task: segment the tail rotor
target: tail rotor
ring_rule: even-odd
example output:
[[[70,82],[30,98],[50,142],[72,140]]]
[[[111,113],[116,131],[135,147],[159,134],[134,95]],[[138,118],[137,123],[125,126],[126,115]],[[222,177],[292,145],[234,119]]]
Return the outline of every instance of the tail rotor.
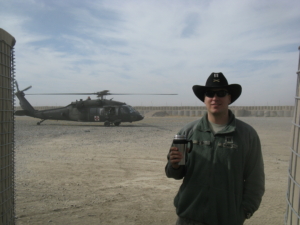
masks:
[[[19,91],[19,87],[17,81],[15,81],[15,83],[18,93]]]
[[[17,81],[15,81],[16,89],[17,87],[17,92],[24,92],[30,89],[31,87],[32,89],[32,86],[28,86],[28,87],[20,91],[19,88]]]
[[[15,94],[18,99],[19,99],[20,105],[22,107],[23,111],[19,111],[20,115],[22,114],[23,115],[34,116],[35,110],[25,97],[25,96],[24,92],[31,88],[33,86],[30,86],[20,91],[19,88],[17,81],[15,81],[15,83],[17,91]]]

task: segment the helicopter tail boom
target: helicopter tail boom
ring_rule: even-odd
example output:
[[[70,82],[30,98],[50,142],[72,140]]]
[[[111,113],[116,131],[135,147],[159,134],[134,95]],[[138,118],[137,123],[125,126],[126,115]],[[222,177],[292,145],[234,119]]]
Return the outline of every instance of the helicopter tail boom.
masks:
[[[17,110],[15,113],[16,116],[31,116],[31,113],[29,111],[25,110]]]
[[[16,81],[17,92],[15,94],[19,100],[20,105],[23,110],[18,111],[17,110],[16,115],[21,115],[34,116],[35,111],[36,111],[28,101],[25,97],[25,95],[24,91],[25,91],[31,88],[31,86],[28,87],[23,90],[20,91],[18,85]]]

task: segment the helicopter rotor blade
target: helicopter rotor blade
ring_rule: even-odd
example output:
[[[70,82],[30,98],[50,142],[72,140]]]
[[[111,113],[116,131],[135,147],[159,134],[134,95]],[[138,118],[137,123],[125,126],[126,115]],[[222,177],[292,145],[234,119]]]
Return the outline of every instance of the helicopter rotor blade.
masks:
[[[141,93],[110,93],[107,91],[101,91],[103,92],[87,93],[38,93],[26,94],[29,95],[95,95],[99,96],[110,95],[179,95],[177,94],[167,94],[159,93],[161,94]]]
[[[19,87],[17,81],[15,81],[15,83],[17,91],[19,91]]]
[[[24,92],[33,87],[31,86],[30,86],[26,88],[21,91],[22,92]]]
[[[159,94],[151,93],[110,93],[107,95],[179,95],[177,94],[169,94],[157,93]]]
[[[32,93],[30,94],[26,94],[29,95],[97,95],[97,93]]]
[[[15,81],[15,85],[16,85],[17,92],[24,92],[31,88],[32,88],[32,86],[28,86],[28,87],[20,91],[19,88],[18,83],[19,82]]]

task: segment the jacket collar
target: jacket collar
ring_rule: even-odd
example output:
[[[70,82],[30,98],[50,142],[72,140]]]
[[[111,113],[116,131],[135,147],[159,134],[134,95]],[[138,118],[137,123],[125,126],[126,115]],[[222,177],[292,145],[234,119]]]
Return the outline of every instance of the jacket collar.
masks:
[[[229,133],[235,131],[236,125],[235,115],[233,114],[231,110],[229,110],[229,120],[225,128],[221,131],[218,133]],[[207,113],[207,111],[199,122],[196,129],[200,131],[204,131],[204,132],[208,131],[212,132],[212,131],[209,125],[208,117]]]

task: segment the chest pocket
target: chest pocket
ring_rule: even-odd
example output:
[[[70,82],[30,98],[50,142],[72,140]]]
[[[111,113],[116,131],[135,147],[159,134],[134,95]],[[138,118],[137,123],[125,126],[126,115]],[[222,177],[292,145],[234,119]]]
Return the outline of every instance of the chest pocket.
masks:
[[[220,147],[222,147],[226,149],[226,148],[229,149],[237,149],[238,147],[238,145],[233,142],[233,137],[231,136],[225,136],[224,141],[220,141],[217,146]]]
[[[216,146],[216,150],[214,152],[214,162],[218,170],[225,170],[232,169],[239,160],[240,154],[238,150],[238,146],[237,142],[234,142],[233,137],[234,136],[227,136],[223,137],[220,137],[215,140],[218,141],[215,146]]]
[[[211,156],[212,148],[212,142],[208,140],[195,140],[194,138],[193,143],[192,160],[196,163],[201,163],[202,165],[209,164],[209,160],[210,162],[212,159],[212,154]]]
[[[208,146],[212,143],[209,141],[205,141],[193,140],[193,145],[197,145],[204,146],[204,145]]]

